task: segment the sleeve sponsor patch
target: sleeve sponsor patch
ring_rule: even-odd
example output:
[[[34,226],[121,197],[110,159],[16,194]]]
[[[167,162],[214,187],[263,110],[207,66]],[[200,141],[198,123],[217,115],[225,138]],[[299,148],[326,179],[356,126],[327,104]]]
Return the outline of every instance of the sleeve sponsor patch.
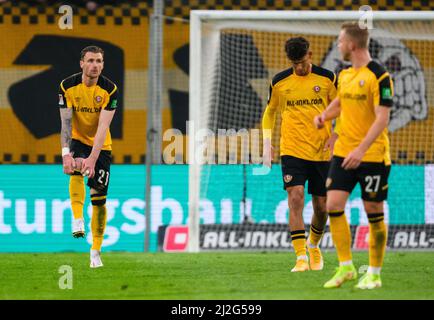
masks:
[[[393,101],[393,89],[392,82],[390,76],[387,75],[387,76],[382,79],[379,84],[379,104],[383,106],[392,107]]]
[[[381,97],[384,99],[392,99],[391,88],[384,87],[383,89],[382,87]]]
[[[113,109],[117,108],[117,99],[113,99],[111,103],[110,108]]]

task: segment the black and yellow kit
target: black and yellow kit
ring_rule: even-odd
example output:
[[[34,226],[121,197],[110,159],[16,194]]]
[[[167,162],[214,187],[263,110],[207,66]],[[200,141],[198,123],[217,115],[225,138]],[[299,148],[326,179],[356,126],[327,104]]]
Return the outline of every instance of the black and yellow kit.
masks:
[[[372,61],[363,67],[357,69],[353,68],[344,69],[339,75],[338,82],[338,95],[341,107],[339,136],[334,149],[334,155],[344,158],[361,143],[376,118],[375,107],[380,105],[387,107],[392,107],[393,85],[389,73],[377,62]],[[390,149],[388,135],[388,130],[386,127],[374,142],[367,151],[363,157],[362,162],[383,162],[387,165],[391,165],[390,154]]]
[[[82,72],[71,76],[63,80],[60,85],[59,94],[59,108],[73,108],[72,131],[72,140],[70,148],[74,158],[86,158],[91,154],[94,139],[98,126],[99,117],[101,110],[113,111],[118,107],[117,96],[118,89],[114,83],[104,76],[100,75],[96,85],[88,87],[82,82]],[[88,179],[87,185],[97,190],[103,194],[107,194],[110,174],[111,152],[111,136],[108,130],[99,156],[95,164],[95,174],[93,178]],[[74,174],[81,174],[77,172]]]
[[[321,114],[336,95],[336,78],[335,73],[312,64],[311,72],[305,76],[297,76],[292,67],[277,74],[271,82],[268,103],[263,118],[262,125],[265,138],[271,138],[271,134],[274,124],[276,112],[280,112],[282,120],[281,126],[280,149],[284,188],[297,185],[304,185],[307,179],[309,183],[309,193],[325,197],[325,179],[327,175],[330,150],[324,150],[325,142],[330,138],[332,131],[332,122],[327,122],[324,128],[318,130],[314,125],[313,119],[317,115]]]
[[[311,161],[298,158],[291,156],[283,155],[281,158],[281,165],[283,181],[283,187],[285,190],[289,187],[299,185],[305,185],[306,181],[308,181],[308,193],[317,196],[326,196],[326,192],[327,192],[325,184],[329,168],[329,161]]]
[[[280,155],[287,155],[310,161],[328,161],[330,157],[329,151],[324,151],[324,145],[331,134],[331,122],[328,122],[325,127],[319,130],[314,126],[313,120],[315,116],[321,114],[336,95],[336,77],[334,73],[326,69],[313,65],[311,71],[307,76],[298,76],[291,67],[286,70],[277,74],[271,82],[268,103],[264,114],[262,123],[263,129],[273,129],[275,116],[276,112],[280,111],[282,119],[281,127],[280,150]]]
[[[82,82],[82,73],[77,73],[63,80],[60,85],[59,94],[59,108],[73,108],[72,133],[72,139],[78,140],[84,144],[89,146],[93,146],[93,141],[98,127],[99,115],[101,110],[114,110],[118,107],[117,94],[117,86],[107,78],[101,75],[98,80],[96,85],[88,87]],[[102,150],[111,150],[111,146],[112,142],[110,132],[108,131],[103,145]]]
[[[336,142],[327,183],[328,190],[342,190],[351,192],[358,181],[362,186],[362,199],[369,201],[382,201],[387,198],[388,180],[391,164],[388,131],[386,127],[363,156],[361,165],[353,170],[344,170],[341,165],[344,158],[362,142],[376,118],[375,108],[379,106],[392,107],[393,84],[389,74],[378,62],[372,61],[365,66],[357,69],[353,68],[344,69],[339,75],[338,84],[338,93],[341,107],[339,137]]]

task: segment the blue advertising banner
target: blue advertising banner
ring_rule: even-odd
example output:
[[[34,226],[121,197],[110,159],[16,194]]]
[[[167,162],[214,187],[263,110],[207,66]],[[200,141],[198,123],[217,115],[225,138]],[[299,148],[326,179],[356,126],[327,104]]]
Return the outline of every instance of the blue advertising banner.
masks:
[[[70,208],[68,187],[70,178],[63,174],[60,165],[0,165],[0,252],[37,252],[88,251],[92,240],[90,232],[90,219],[92,210],[87,189],[84,213],[87,235],[87,239],[74,239],[71,235],[72,212]],[[286,194],[282,187],[280,166],[276,164],[268,175],[252,175],[253,166],[247,165],[245,177],[242,165],[219,165],[203,169],[200,208],[201,222],[206,224],[239,223],[243,218],[243,190],[246,185],[246,211],[255,223],[288,223],[288,212]],[[108,251],[144,251],[145,217],[145,167],[141,165],[113,165],[111,169],[109,192],[107,201],[108,215],[103,250]],[[157,232],[160,225],[179,225],[187,223],[188,213],[188,165],[157,165],[152,168],[151,219],[151,251],[158,251]],[[402,166],[396,165],[391,169],[389,197],[385,207],[386,222],[392,225],[407,224],[423,224],[432,220],[433,213],[426,211],[433,207],[426,203],[430,196],[425,197],[425,192],[432,189],[425,179],[427,169],[423,166]],[[351,196],[346,209],[347,215],[352,225],[368,224],[360,197],[360,190],[358,186]],[[312,205],[310,196],[306,194],[304,217],[305,221],[308,225],[312,214]]]

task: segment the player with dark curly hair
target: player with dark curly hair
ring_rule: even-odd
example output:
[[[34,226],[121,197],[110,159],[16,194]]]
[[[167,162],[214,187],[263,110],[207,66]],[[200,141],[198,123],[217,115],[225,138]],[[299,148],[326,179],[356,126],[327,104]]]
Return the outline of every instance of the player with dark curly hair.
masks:
[[[313,124],[314,117],[322,113],[330,102],[336,97],[336,75],[331,71],[312,64],[312,52],[308,41],[302,37],[294,37],[286,41],[285,48],[291,67],[275,75],[270,85],[268,103],[262,119],[264,143],[264,164],[271,167],[272,153],[271,139],[276,114],[279,110],[282,118],[280,140],[280,150],[283,184],[288,195],[289,217],[289,225],[292,243],[297,259],[293,272],[311,270],[323,270],[323,260],[319,246],[319,242],[323,234],[327,219],[326,206],[326,190],[325,185],[332,148],[337,136],[332,130],[332,125],[329,121],[324,128],[318,131]],[[305,228],[303,217],[306,180],[308,184],[308,191],[312,196],[314,213],[312,217],[309,237],[306,244]],[[310,264],[306,250],[306,245],[310,256]]]

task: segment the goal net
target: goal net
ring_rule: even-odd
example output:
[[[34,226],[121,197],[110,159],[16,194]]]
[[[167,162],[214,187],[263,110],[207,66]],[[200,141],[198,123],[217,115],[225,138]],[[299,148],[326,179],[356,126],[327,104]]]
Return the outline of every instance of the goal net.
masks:
[[[434,236],[429,224],[434,223],[432,167],[434,160],[434,24],[432,12],[371,12],[372,16],[362,16],[362,12],[340,11],[193,11],[190,17],[190,83],[189,150],[189,250],[222,248],[257,248],[257,244],[289,246],[286,236],[288,217],[286,194],[282,187],[279,155],[280,121],[277,115],[272,141],[274,148],[273,167],[268,173],[261,168],[262,141],[261,120],[267,101],[269,84],[275,74],[290,67],[284,49],[285,40],[294,36],[303,36],[309,41],[313,56],[313,63],[339,73],[346,65],[341,61],[337,47],[337,38],[343,21],[356,21],[361,18],[372,19],[369,48],[372,58],[386,67],[394,81],[395,93],[389,127],[393,165],[390,181],[390,193],[385,209],[386,221],[389,225],[389,246],[410,246],[411,232],[415,232],[419,246],[432,247]],[[348,202],[346,213],[352,227],[354,237],[366,237],[367,220],[360,196],[360,190],[355,189]],[[305,223],[309,224],[313,211],[310,197],[306,194],[304,217]],[[281,230],[282,234],[271,239],[266,238],[268,230]],[[251,231],[257,229],[263,234],[254,243]],[[407,232],[403,239],[393,236],[401,230]],[[419,240],[425,231],[425,242]],[[367,245],[362,238],[360,248]]]

